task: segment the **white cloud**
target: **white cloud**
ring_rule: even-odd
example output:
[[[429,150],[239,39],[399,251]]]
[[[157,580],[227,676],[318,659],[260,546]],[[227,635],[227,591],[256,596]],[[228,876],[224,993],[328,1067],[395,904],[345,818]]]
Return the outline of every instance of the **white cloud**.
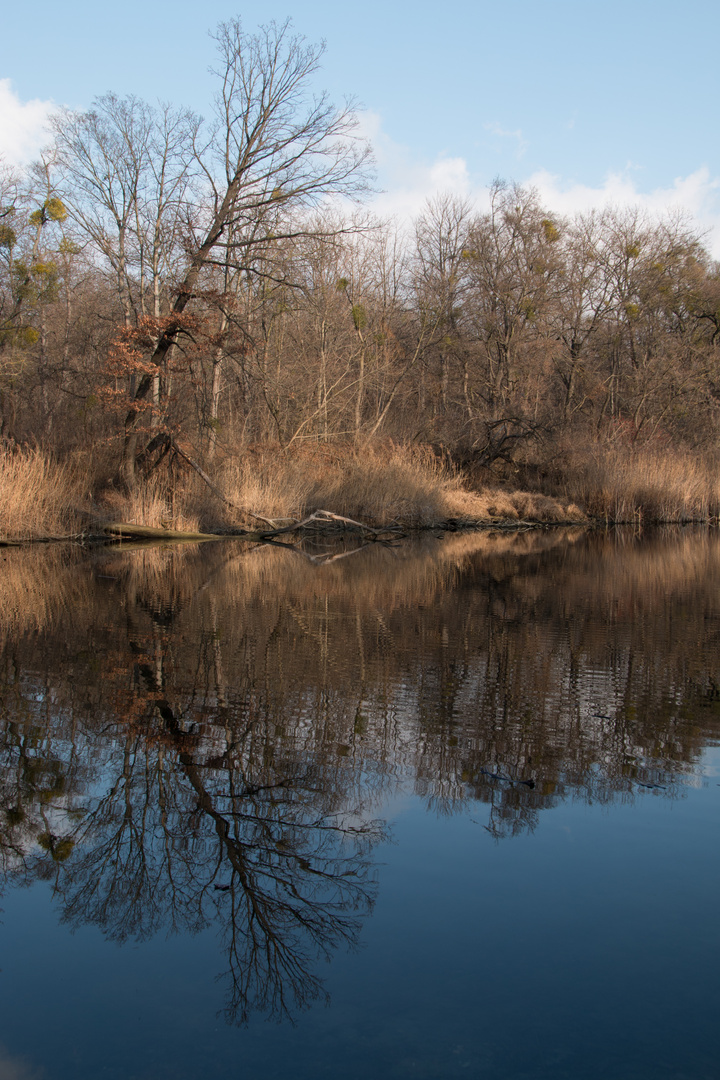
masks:
[[[677,177],[671,187],[642,191],[635,177],[630,177],[627,173],[609,173],[599,186],[563,182],[561,177],[546,170],[541,170],[528,177],[524,182],[537,189],[541,202],[557,213],[569,215],[609,205],[621,206],[638,206],[657,214],[679,209],[689,215],[694,223],[705,236],[705,243],[715,258],[720,258],[720,177],[713,177],[707,167],[703,167],[685,177]]]
[[[629,161],[624,171],[609,174],[596,186],[566,181],[560,176],[548,170],[540,170],[526,177],[516,177],[522,185],[535,187],[543,204],[559,214],[568,215],[609,205],[642,207],[655,214],[679,209],[691,217],[693,225],[704,235],[704,242],[714,258],[720,259],[720,176],[713,176],[705,166],[684,177],[678,177],[670,187],[643,190],[641,186],[642,168]],[[381,216],[395,216],[400,222],[407,221],[422,212],[428,199],[441,192],[455,194],[469,199],[480,211],[488,206],[488,189],[472,179],[466,159],[440,154],[433,162],[419,161],[407,146],[397,143],[383,130],[381,117],[374,113],[364,113],[359,117],[360,134],[370,140],[375,150],[381,186],[386,189],[373,200],[373,208]],[[521,132],[505,132],[500,129],[494,133],[522,138]]]
[[[359,116],[358,133],[372,143],[378,168],[380,186],[385,189],[374,198],[372,206],[376,213],[382,217],[396,217],[401,220],[412,218],[422,212],[427,199],[439,192],[447,192],[466,197],[472,194],[471,180],[466,161],[460,157],[451,157],[441,154],[432,162],[420,161],[413,157],[410,148],[395,141],[383,131],[381,118],[377,113],[365,112]]]
[[[463,158],[440,157],[433,163],[411,163],[406,170],[395,169],[391,180],[384,174],[383,179],[386,189],[373,199],[373,210],[382,217],[412,218],[422,212],[428,199],[439,192],[454,194],[463,197],[472,197],[472,189],[467,164]]]
[[[54,107],[53,102],[36,99],[23,103],[12,89],[10,79],[0,79],[0,155],[8,165],[25,165],[35,157],[47,140],[46,124],[50,113]]]

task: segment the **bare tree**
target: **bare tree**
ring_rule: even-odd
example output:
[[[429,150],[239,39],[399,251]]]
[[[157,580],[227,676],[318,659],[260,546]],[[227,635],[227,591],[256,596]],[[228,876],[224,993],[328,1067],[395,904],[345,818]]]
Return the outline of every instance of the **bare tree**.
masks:
[[[60,189],[71,212],[80,229],[111,267],[122,304],[126,326],[130,326],[137,315],[137,298],[132,282],[132,231],[136,225],[143,175],[148,169],[153,116],[151,108],[144,102],[132,96],[120,99],[114,94],[106,94],[95,101],[93,109],[84,113],[60,112],[53,121],[58,157],[62,173]]]
[[[149,351],[148,369],[140,380],[125,422],[124,476],[132,483],[138,446],[138,423],[155,375],[182,333],[181,315],[203,286],[202,273],[225,259],[246,275],[274,277],[271,238],[276,241],[307,232],[300,212],[317,205],[329,195],[357,196],[367,188],[370,148],[353,136],[356,121],[349,105],[339,110],[324,96],[313,96],[311,80],[318,68],[323,46],[308,45],[303,38],[292,33],[290,23],[268,25],[256,35],[245,35],[239,20],[221,24],[216,34],[220,60],[216,126],[208,145],[198,150],[211,198],[201,227],[196,228],[189,243],[185,271],[179,283],[170,318]]]
[[[440,320],[439,327],[441,331],[437,346],[437,359],[440,373],[437,405],[444,413],[448,406],[450,367],[454,359],[458,361],[463,373],[462,386],[463,398],[468,408],[468,378],[467,353],[463,346],[463,336],[459,325],[462,315],[462,300],[466,279],[465,270],[471,220],[471,206],[468,201],[445,193],[429,200],[425,211],[415,223],[415,283],[421,305],[436,309]]]

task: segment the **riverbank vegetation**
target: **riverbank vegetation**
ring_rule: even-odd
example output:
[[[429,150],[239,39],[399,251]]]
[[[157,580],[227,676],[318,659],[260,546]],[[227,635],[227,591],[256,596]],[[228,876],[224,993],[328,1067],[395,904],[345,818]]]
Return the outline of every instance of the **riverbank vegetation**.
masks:
[[[251,37],[235,21],[218,28],[218,111],[212,128],[186,110],[106,93],[88,112],[58,114],[51,146],[26,174],[0,171],[0,534],[19,537],[79,530],[92,520],[119,519],[191,529],[248,524],[255,514],[274,519],[300,516],[320,506],[374,523],[434,524],[444,520],[509,519],[706,520],[720,513],[717,446],[720,433],[720,272],[688,221],[615,208],[564,219],[547,210],[533,191],[498,181],[481,207],[451,196],[437,196],[410,227],[371,219],[361,207],[372,180],[370,148],[357,138],[353,114],[311,94],[322,51],[278,25]]]
[[[332,507],[335,513],[375,526],[394,524],[407,528],[450,527],[495,521],[530,521],[584,523],[587,516],[569,499],[487,487],[480,491],[469,490],[461,473],[438,461],[431,449],[376,443],[361,453],[351,448],[303,447],[284,454],[278,447],[246,448],[242,454],[216,460],[212,487],[182,462],[155,472],[129,489],[107,483],[96,460],[84,453],[61,463],[37,450],[0,451],[0,541],[96,532],[110,522],[122,521],[155,528],[193,533],[259,528],[299,521],[318,508]]]

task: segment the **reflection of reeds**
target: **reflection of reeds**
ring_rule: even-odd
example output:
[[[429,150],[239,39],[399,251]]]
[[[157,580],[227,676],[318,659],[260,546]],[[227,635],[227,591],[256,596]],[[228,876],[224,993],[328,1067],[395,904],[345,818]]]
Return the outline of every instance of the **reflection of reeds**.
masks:
[[[39,548],[0,548],[0,642],[28,632],[38,632],[49,628],[65,613],[73,611],[79,620],[87,613],[92,591],[92,583],[84,567],[78,571],[79,552],[70,550],[67,545],[57,546],[43,546]]]
[[[281,605],[291,598],[296,602],[314,602],[321,596],[357,613],[379,610],[387,613],[430,603],[433,597],[460,582],[464,575],[491,574],[495,580],[514,580],[519,596],[539,595],[554,588],[555,562],[546,556],[562,551],[567,572],[562,594],[555,601],[564,609],[576,607],[625,612],[629,604],[660,605],[675,592],[700,587],[720,573],[720,552],[713,532],[671,533],[651,540],[615,533],[592,538],[585,544],[582,530],[559,528],[547,531],[508,532],[488,531],[424,536],[394,545],[372,544],[363,548],[305,545],[314,556],[345,550],[347,557],[320,566],[303,556],[303,550],[273,544],[253,545],[235,539],[206,545],[114,547],[87,553],[55,547],[4,549],[0,585],[0,629],[13,633],[48,628],[73,606],[89,604],[94,570],[107,589],[111,583],[134,605],[180,611],[204,590],[217,591],[234,605]]]
[[[582,531],[558,528],[549,531],[505,532],[463,532],[415,538],[389,547],[378,542],[358,549],[333,542],[332,546],[285,547],[278,544],[250,545],[242,541],[228,540],[200,547],[192,545],[139,548],[129,553],[120,548],[97,555],[105,574],[123,581],[123,589],[135,596],[173,606],[187,604],[196,593],[211,585],[238,605],[258,603],[275,604],[292,598],[334,597],[360,611],[381,607],[387,611],[423,603],[439,589],[449,587],[473,557],[495,559],[502,555],[513,559],[573,542],[582,535]],[[348,552],[346,557],[320,566],[304,557],[303,553]]]
[[[665,610],[670,599],[676,595],[707,592],[710,600],[720,574],[720,547],[717,533],[701,527],[680,530],[673,526],[642,537],[632,531],[615,530],[604,536],[597,536],[577,551],[570,565],[566,587],[567,603],[613,613],[627,611],[633,606],[641,605],[648,610]]]

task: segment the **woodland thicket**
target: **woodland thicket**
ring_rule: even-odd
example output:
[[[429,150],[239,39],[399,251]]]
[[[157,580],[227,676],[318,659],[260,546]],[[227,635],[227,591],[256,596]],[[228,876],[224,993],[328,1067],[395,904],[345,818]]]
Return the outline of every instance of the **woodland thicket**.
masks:
[[[208,472],[263,448],[280,456],[314,449],[359,455],[381,445],[417,446],[463,469],[475,482],[519,478],[541,489],[573,492],[599,507],[612,478],[642,463],[651,478],[671,462],[682,477],[699,468],[714,477],[720,418],[720,272],[691,223],[676,216],[651,217],[639,210],[607,209],[566,219],[549,212],[533,190],[497,181],[482,209],[448,194],[434,197],[412,224],[373,220],[362,208],[371,182],[371,150],[355,134],[352,105],[340,110],[311,90],[322,51],[275,24],[251,37],[235,22],[218,27],[217,105],[210,124],[185,109],[107,93],[86,112],[57,114],[51,142],[39,162],[22,174],[5,167],[0,174],[0,434],[6,451],[38,446],[60,460],[90,451],[103,480],[132,491],[177,446]]]

